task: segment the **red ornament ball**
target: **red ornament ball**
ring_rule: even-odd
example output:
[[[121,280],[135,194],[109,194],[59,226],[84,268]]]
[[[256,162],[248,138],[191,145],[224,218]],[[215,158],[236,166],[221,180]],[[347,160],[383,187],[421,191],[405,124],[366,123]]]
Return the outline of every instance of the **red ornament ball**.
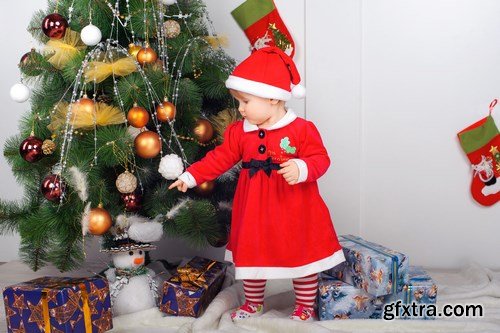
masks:
[[[134,212],[140,210],[142,206],[142,197],[139,193],[135,192],[131,193],[123,194],[121,194],[121,197],[125,205],[125,210],[128,212]]]
[[[55,202],[59,202],[61,199],[61,197],[64,192],[66,188],[64,183],[62,180],[60,175],[50,174],[42,181],[41,189],[42,193],[47,200]]]
[[[31,58],[30,60],[31,55],[36,51],[33,49],[32,50],[24,54],[21,58],[19,64],[21,66],[27,65],[30,62]]]
[[[42,29],[45,35],[49,37],[49,38],[60,39],[64,37],[68,24],[67,20],[64,17],[57,13],[53,13],[45,17],[42,22]]]
[[[43,156],[43,152],[42,148],[43,142],[42,140],[34,136],[30,136],[22,142],[19,149],[21,157],[27,161],[31,163],[39,161]]]

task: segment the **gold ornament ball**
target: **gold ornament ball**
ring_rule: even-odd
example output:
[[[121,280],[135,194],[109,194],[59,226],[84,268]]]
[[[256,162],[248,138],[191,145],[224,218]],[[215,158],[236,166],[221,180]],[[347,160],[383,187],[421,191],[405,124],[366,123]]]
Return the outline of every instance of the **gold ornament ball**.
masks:
[[[42,146],[42,150],[45,155],[52,155],[56,148],[56,145],[53,140],[47,139],[43,142]]]
[[[158,120],[163,122],[172,121],[175,117],[176,113],[176,109],[175,105],[170,102],[166,99],[163,102],[156,107],[157,115]]]
[[[146,126],[149,121],[150,115],[149,117],[149,113],[145,108],[138,106],[136,105],[138,104],[134,104],[134,108],[130,109],[127,115],[127,119],[130,125],[137,128],[141,128],[145,126]]]
[[[140,45],[136,45],[132,43],[130,44],[129,45],[128,50],[129,54],[133,56],[135,58],[137,58],[137,55],[139,51],[140,51],[142,47]]]
[[[146,48],[141,48],[139,52],[137,54],[137,59],[140,64],[143,65],[147,63],[150,64],[155,63],[158,57],[157,58],[157,53],[150,47],[144,47]]]
[[[214,132],[212,124],[207,120],[205,119],[198,119],[194,128],[193,131],[199,142],[204,143],[205,143],[211,140],[213,136]]]
[[[125,194],[134,192],[137,187],[137,179],[132,173],[127,170],[126,171],[119,175],[116,180],[115,184],[119,192]]]
[[[72,111],[72,112],[93,114],[95,109],[95,104],[93,100],[88,98],[85,94],[82,98],[77,101],[75,107],[77,108]]]
[[[99,207],[91,209],[89,217],[89,232],[93,235],[99,236],[102,235],[108,231],[112,225],[112,218],[108,211],[103,208],[100,204]]]
[[[202,196],[207,196],[212,193],[215,187],[215,181],[206,181],[198,186],[194,189],[196,193]]]
[[[166,37],[171,39],[176,37],[180,34],[181,30],[180,24],[177,21],[173,20],[168,20],[164,22],[164,26],[165,32]]]
[[[144,131],[138,135],[135,139],[134,144],[136,151],[137,155],[145,159],[150,158],[154,158],[160,153],[162,145],[161,142],[160,137],[157,133],[150,131]]]

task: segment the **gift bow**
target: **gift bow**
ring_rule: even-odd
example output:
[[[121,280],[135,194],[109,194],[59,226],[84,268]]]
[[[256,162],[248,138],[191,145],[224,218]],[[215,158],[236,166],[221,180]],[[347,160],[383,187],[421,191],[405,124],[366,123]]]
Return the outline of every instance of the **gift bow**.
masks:
[[[182,287],[188,288],[192,286],[208,289],[208,286],[205,279],[204,274],[210,270],[217,262],[212,260],[203,268],[198,268],[190,267],[189,264],[177,268],[178,275],[171,278],[171,282],[180,282],[182,285]]]
[[[97,84],[101,82],[107,78],[112,75],[117,76],[126,76],[136,71],[137,67],[135,61],[132,57],[125,57],[110,63],[108,62],[94,61],[90,62],[85,71],[85,83],[91,82],[95,80]]]
[[[265,160],[261,160],[251,159],[250,162],[243,162],[242,164],[243,168],[247,168],[250,169],[249,174],[251,178],[255,173],[261,169],[266,173],[268,177],[271,175],[271,171],[274,170],[279,170],[280,168],[279,164],[273,163],[272,162],[272,158],[270,157]]]

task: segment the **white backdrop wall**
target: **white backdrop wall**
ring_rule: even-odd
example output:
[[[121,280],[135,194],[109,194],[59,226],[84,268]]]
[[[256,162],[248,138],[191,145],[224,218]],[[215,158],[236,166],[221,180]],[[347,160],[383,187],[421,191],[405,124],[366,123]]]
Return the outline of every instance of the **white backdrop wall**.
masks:
[[[288,105],[307,118],[315,122],[332,157],[332,167],[320,182],[321,191],[329,207],[339,234],[353,233],[402,251],[409,255],[412,263],[436,267],[457,267],[465,260],[473,260],[493,268],[499,268],[500,204],[485,209],[473,202],[469,194],[470,168],[456,140],[456,132],[485,116],[490,99],[500,96],[500,48],[497,44],[500,34],[500,23],[494,14],[500,12],[500,2],[493,0],[417,0],[410,1],[382,0],[375,1],[361,0],[311,1],[299,0],[275,0],[298,45],[296,60],[308,90],[306,101],[294,101]],[[27,106],[15,104],[8,96],[9,87],[18,79],[17,63],[21,55],[33,46],[26,27],[33,12],[45,6],[45,0],[33,0],[28,2],[0,2],[0,27],[11,32],[0,36],[3,45],[9,45],[8,51],[3,52],[1,66],[3,77],[0,83],[0,100],[4,106],[3,119],[0,123],[0,143],[17,132],[16,125]],[[242,0],[206,0],[207,6],[217,32],[229,38],[228,53],[240,62],[248,53],[247,42],[243,33],[229,14]],[[190,248],[182,241],[167,239],[162,244],[155,256],[186,256],[198,254],[222,259],[222,249],[197,250]],[[4,159],[0,157],[0,199],[19,199],[22,193]],[[0,236],[0,262],[17,258],[18,236]],[[92,244],[89,260],[97,260],[97,244]],[[500,109],[494,115],[499,125]]]

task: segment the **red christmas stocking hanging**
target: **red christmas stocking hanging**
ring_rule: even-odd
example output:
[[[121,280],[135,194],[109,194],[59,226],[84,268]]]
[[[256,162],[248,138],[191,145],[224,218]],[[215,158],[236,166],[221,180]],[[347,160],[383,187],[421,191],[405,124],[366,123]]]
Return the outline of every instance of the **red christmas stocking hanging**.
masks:
[[[491,115],[491,111],[498,101],[495,99],[490,105],[490,114],[486,117],[466,128],[458,133],[458,138],[463,149],[471,163],[473,171],[473,176],[471,186],[471,192],[474,199],[483,206],[491,206],[500,200],[500,134]]]
[[[249,40],[253,50],[262,48],[268,46],[277,46],[292,58],[295,52],[295,45],[291,35],[281,17],[277,9],[273,0],[247,0],[231,12],[232,16],[243,30]]]

